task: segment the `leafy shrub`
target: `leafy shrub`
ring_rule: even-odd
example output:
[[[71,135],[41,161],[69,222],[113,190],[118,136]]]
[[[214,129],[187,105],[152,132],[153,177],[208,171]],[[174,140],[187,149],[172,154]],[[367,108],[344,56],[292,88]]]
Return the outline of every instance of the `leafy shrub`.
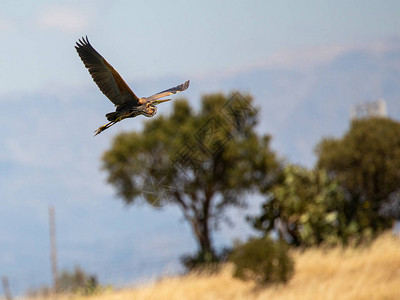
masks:
[[[92,295],[100,291],[102,288],[98,283],[97,277],[94,275],[89,275],[78,266],[72,271],[64,270],[58,275],[57,282],[57,294],[75,294]],[[28,290],[27,294],[28,298],[49,299],[54,297],[54,291],[53,287],[46,286],[42,286],[41,288]]]
[[[65,293],[80,293],[88,295],[94,294],[99,287],[98,282],[96,276],[87,274],[79,267],[75,267],[74,272],[64,271],[59,275],[58,280],[57,288],[58,292]]]
[[[274,241],[267,237],[261,238],[254,238],[243,244],[236,246],[230,256],[230,261],[232,261],[235,267],[234,276],[244,280],[255,280],[258,284],[263,285],[274,283],[287,282],[292,276],[294,268],[294,263],[288,252],[288,245],[283,241]]]

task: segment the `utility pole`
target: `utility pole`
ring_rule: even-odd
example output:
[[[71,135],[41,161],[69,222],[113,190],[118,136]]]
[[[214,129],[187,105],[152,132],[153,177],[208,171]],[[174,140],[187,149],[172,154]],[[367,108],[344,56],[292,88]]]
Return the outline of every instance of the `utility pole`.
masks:
[[[2,278],[2,285],[4,293],[5,299],[7,300],[11,300],[13,299],[12,296],[9,284],[8,278],[5,276],[3,277]]]
[[[56,238],[55,217],[55,211],[53,206],[49,206],[49,221],[50,243],[50,253],[51,271],[53,283],[53,292],[55,296],[59,290],[57,290],[58,286],[58,281],[57,277],[58,272],[57,267],[57,257]]]

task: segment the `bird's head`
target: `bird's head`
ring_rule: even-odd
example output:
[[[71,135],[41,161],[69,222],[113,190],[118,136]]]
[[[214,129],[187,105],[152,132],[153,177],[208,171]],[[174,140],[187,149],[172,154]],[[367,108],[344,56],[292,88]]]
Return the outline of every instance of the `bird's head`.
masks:
[[[164,102],[172,100],[170,99],[165,99],[163,100],[150,100],[146,103],[145,103],[141,106],[144,106],[143,114],[146,116],[150,117],[155,115],[157,111],[156,105],[157,105]]]

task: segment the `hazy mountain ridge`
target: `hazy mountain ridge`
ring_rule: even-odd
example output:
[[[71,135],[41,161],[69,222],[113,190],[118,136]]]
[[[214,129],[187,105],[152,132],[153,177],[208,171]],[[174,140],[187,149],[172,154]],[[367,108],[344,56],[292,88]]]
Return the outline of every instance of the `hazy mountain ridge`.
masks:
[[[375,101],[381,98],[386,100],[389,117],[400,118],[400,43],[391,43],[389,47],[376,51],[375,47],[367,48],[363,47],[350,49],[340,54],[327,63],[321,62],[311,67],[297,68],[289,71],[285,65],[282,69],[277,68],[273,69],[266,67],[236,75],[225,80],[222,85],[227,88],[232,87],[249,91],[254,97],[257,103],[261,108],[260,129],[265,132],[270,132],[274,137],[274,144],[277,150],[291,161],[303,164],[310,165],[314,161],[312,150],[322,136],[333,135],[341,135],[348,127],[351,107],[357,103],[368,101]]]

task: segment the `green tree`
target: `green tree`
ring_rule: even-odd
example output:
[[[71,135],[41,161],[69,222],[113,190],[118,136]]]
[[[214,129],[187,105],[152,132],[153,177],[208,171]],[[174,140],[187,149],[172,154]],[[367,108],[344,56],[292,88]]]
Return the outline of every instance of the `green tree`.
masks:
[[[167,205],[177,205],[191,227],[198,244],[199,252],[197,256],[212,261],[216,256],[211,237],[211,232],[220,221],[226,217],[226,207],[243,207],[246,203],[244,195],[259,184],[266,187],[272,184],[279,172],[280,164],[275,155],[270,149],[270,136],[258,136],[255,130],[258,112],[252,105],[252,97],[234,93],[228,96],[217,94],[202,97],[201,109],[196,113],[185,100],[175,101],[172,113],[168,116],[158,116],[145,123],[142,131],[119,134],[114,140],[111,149],[105,152],[103,158],[103,165],[108,174],[108,179],[124,202],[131,204],[143,198],[156,207]]]
[[[319,170],[309,170],[299,166],[289,165],[284,168],[280,182],[274,185],[270,190],[268,198],[262,207],[262,211],[261,215],[251,220],[255,228],[263,231],[269,233],[274,230],[278,233],[281,239],[286,238],[292,245],[299,246],[307,246],[318,245],[323,242],[329,244],[335,244],[344,240],[349,232],[350,228],[346,228],[344,217],[344,197],[340,188],[336,181],[329,178],[326,172]]]
[[[380,213],[382,206],[395,199],[394,195],[400,191],[400,123],[390,119],[373,117],[355,120],[351,123],[351,127],[342,138],[325,138],[317,147],[318,160],[317,167],[326,169],[332,177],[337,178],[345,192],[346,198],[345,212],[347,222],[357,224],[357,231],[364,237],[371,237],[374,233],[378,233],[392,225],[392,218]]]

